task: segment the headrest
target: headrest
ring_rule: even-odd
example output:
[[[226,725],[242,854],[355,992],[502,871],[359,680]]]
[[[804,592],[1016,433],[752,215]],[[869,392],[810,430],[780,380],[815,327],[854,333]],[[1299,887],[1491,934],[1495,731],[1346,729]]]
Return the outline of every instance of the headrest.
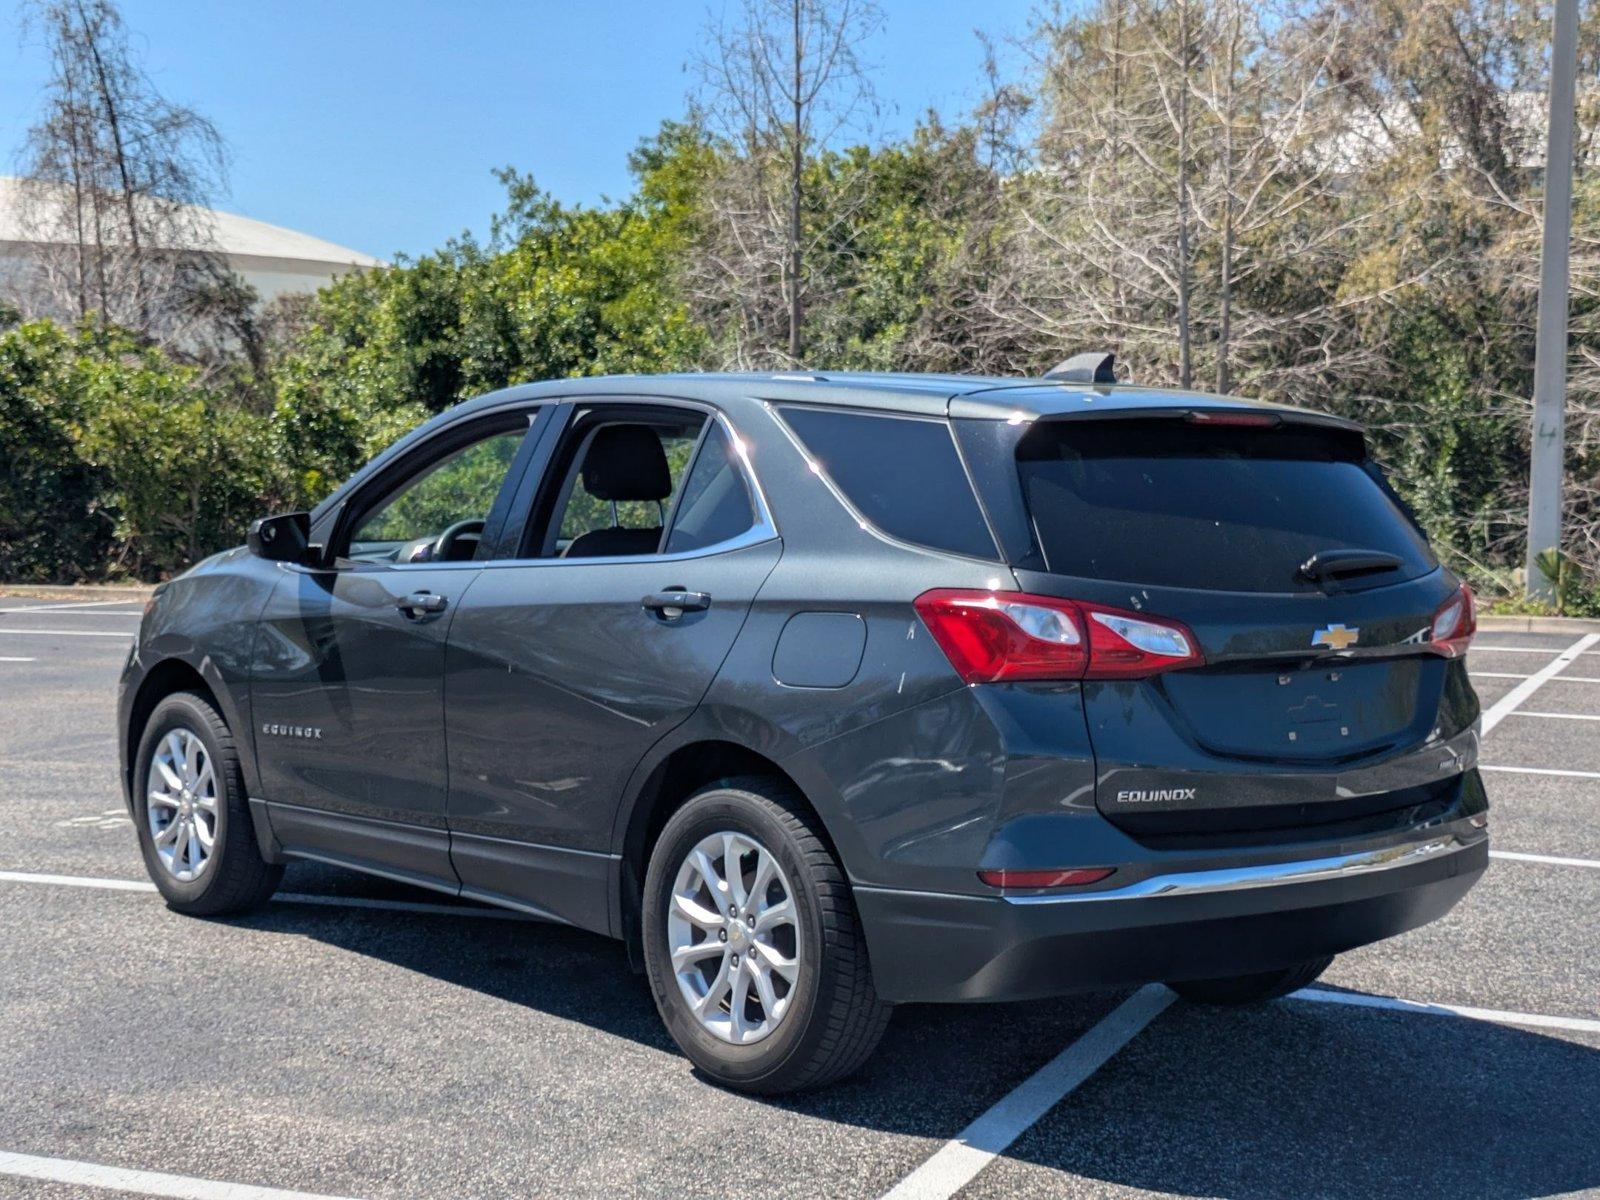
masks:
[[[637,424],[614,424],[601,427],[595,435],[584,458],[582,473],[584,487],[591,496],[608,501],[661,501],[670,496],[672,487],[668,464],[659,436],[649,426]]]

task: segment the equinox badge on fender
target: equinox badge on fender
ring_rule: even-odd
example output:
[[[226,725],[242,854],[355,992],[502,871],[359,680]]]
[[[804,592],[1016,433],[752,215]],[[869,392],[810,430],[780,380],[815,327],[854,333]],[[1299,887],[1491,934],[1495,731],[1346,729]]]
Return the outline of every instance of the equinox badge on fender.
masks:
[[[1314,633],[1311,644],[1315,646],[1324,646],[1336,650],[1345,650],[1359,641],[1360,628],[1349,628],[1342,624],[1335,623]]]
[[[318,727],[285,724],[279,723],[264,723],[261,728],[263,734],[312,740],[322,740],[322,729]]]

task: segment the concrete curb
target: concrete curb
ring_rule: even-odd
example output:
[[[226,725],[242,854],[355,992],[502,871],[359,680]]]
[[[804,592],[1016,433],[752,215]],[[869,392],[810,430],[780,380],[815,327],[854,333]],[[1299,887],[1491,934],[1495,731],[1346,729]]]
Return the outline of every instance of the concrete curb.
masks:
[[[1553,633],[1580,635],[1589,632],[1600,632],[1600,619],[1517,615],[1497,616],[1480,614],[1478,618],[1479,631]]]
[[[142,601],[149,597],[154,585],[44,585],[0,583],[0,596],[41,599],[94,601],[115,600]]]

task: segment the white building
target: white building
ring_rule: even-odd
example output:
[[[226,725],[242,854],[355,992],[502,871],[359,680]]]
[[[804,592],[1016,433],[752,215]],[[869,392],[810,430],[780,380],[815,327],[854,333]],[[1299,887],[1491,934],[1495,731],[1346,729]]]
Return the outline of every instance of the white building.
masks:
[[[167,224],[188,231],[177,240],[190,243],[159,247],[166,251],[216,254],[257,293],[264,304],[283,294],[310,293],[349,272],[386,265],[372,256],[299,232],[234,214],[181,205],[181,218]],[[38,186],[14,177],[0,176],[0,290],[25,278],[29,264],[37,262],[41,251],[67,251],[74,243],[62,234],[38,232],[68,229],[69,204],[40,203]]]

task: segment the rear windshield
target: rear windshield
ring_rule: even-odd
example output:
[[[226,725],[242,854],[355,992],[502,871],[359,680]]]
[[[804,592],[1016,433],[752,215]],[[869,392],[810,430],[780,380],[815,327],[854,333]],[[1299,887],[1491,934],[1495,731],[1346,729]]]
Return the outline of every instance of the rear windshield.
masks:
[[[1402,566],[1349,582],[1356,586],[1379,586],[1421,576],[1438,566],[1423,537],[1381,484],[1355,435],[1287,426],[1272,428],[1206,428],[1172,419],[1040,422],[1020,441],[1017,456],[1022,488],[1048,569],[1053,573],[1145,585],[1256,592],[1315,591],[1318,585],[1299,576],[1298,568],[1316,552],[1337,549],[1377,550],[1398,556]]]

